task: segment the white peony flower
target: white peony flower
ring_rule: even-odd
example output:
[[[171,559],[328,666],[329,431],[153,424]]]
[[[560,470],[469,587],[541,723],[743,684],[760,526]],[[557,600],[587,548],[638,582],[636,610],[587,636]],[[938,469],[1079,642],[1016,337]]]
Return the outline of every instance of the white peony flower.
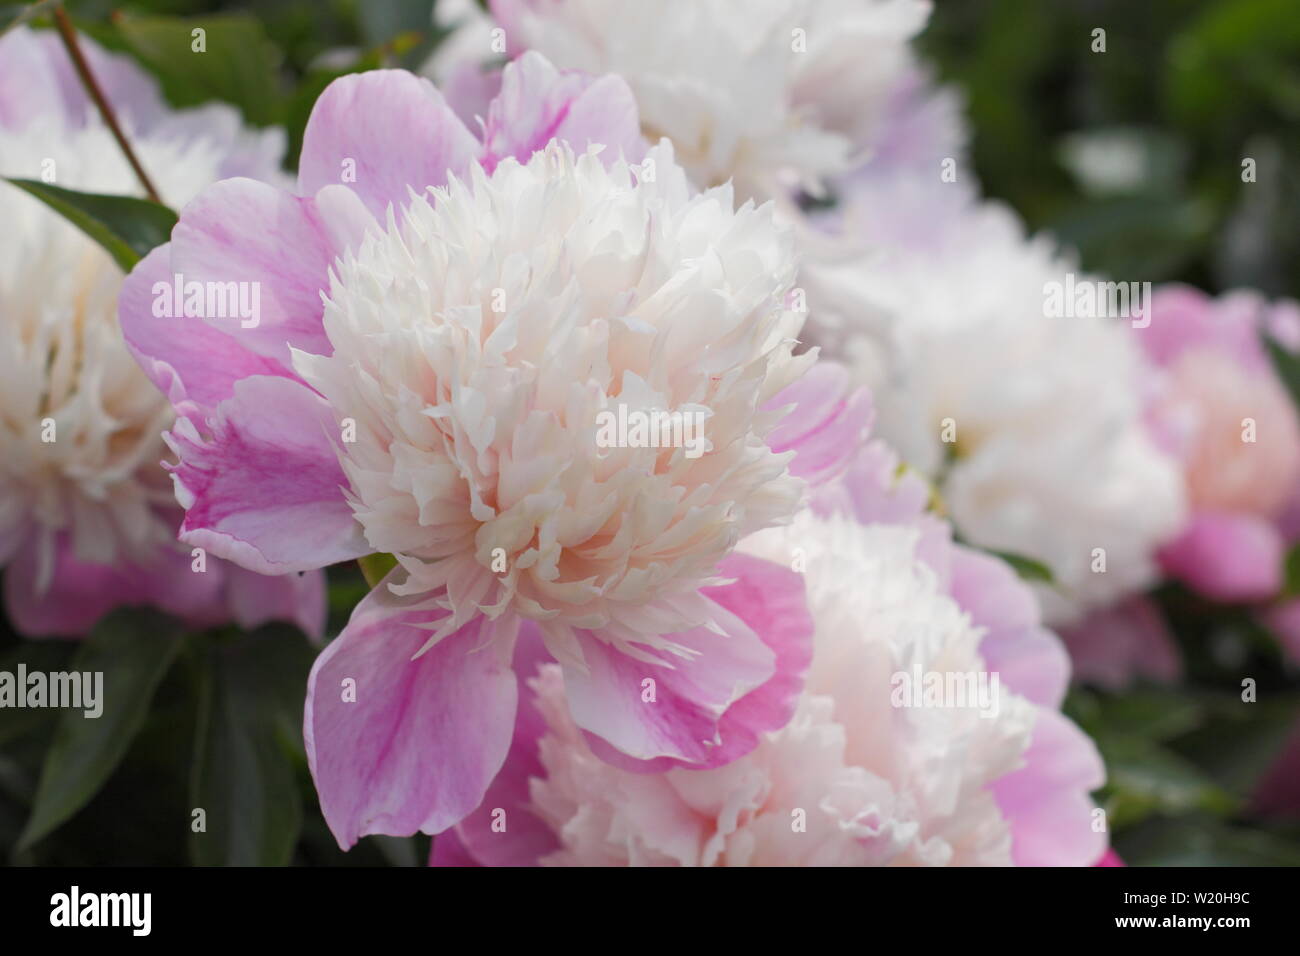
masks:
[[[567,714],[559,669],[547,664],[532,682],[547,728],[537,747],[544,774],[530,780],[531,809],[558,835],[561,848],[541,861],[551,865],[1005,865],[1011,862],[1011,830],[989,785],[1021,765],[1035,726],[1035,706],[1002,688],[994,714],[973,706],[894,706],[895,675],[901,672],[979,673],[986,668],[978,650],[981,634],[918,555],[919,529],[893,525],[861,525],[844,518],[822,519],[804,511],[789,528],[767,530],[744,541],[742,550],[785,564],[795,552],[804,556],[809,607],[815,624],[813,661],[798,712],[787,727],[767,735],[755,751],[724,767],[703,771],[677,769],[661,774],[636,774],[598,761]]]
[[[814,355],[790,355],[803,317],[784,306],[796,270],[791,231],[774,225],[772,207],[734,206],[729,185],[695,195],[667,143],[651,150],[644,164],[603,163],[597,147],[578,158],[556,143],[524,164],[508,158],[489,176],[478,168],[408,205],[336,268],[323,316],[332,354],[293,353],[295,368],[357,432],[337,448],[352,489],[348,501],[372,548],[395,554],[409,573],[401,594],[445,593],[449,614],[433,641],[478,613],[539,621],[553,654],[569,662],[582,659],[572,630],[595,629],[628,653],[644,656],[637,644],[685,653],[661,637],[705,623],[709,606],[698,590],[742,535],[786,519],[798,506],[803,488],[764,440],[780,417],[761,406],[808,367]],[[597,416],[620,406],[632,415],[667,411],[698,414],[712,450],[701,456],[684,447],[600,447]]]
[[[68,535],[77,560],[105,565],[118,560],[149,561],[160,546],[174,545],[176,514],[170,480],[158,464],[167,453],[161,435],[173,418],[169,402],[149,382],[127,350],[117,320],[117,298],[123,271],[96,242],[40,201],[11,185],[0,185],[0,322],[0,447],[0,565],[24,546],[34,544],[38,587],[45,587],[56,561],[56,538]],[[106,125],[91,110],[80,117],[49,111],[0,135],[0,175],[50,181],[55,185],[92,193],[139,195],[140,184]],[[121,117],[135,151],[166,201],[179,206],[221,175],[238,143],[270,156],[282,134],[250,138],[237,129],[234,109],[207,107],[204,116],[225,118],[210,135],[196,134],[193,121],[182,114],[148,126],[133,124],[129,112]],[[38,42],[19,31],[7,42],[30,49]]]
[[[873,388],[880,412],[878,431],[913,465],[936,481],[958,531],[977,546],[1026,555],[1043,561],[1053,570],[1057,586],[1040,588],[1049,621],[1063,623],[1145,587],[1156,579],[1155,551],[1180,525],[1185,504],[1176,464],[1153,444],[1142,421],[1147,372],[1131,336],[1115,318],[1050,317],[1045,307],[1047,283],[1064,283],[1075,267],[1045,238],[1028,239],[1015,216],[997,205],[971,203],[955,206],[957,214],[923,245],[875,235],[877,245],[854,264],[851,278],[836,285],[837,339],[862,380]]]
[[[874,130],[896,75],[911,61],[907,42],[923,28],[931,9],[928,0],[733,0],[661,0],[655,3],[616,3],[605,0],[494,0],[492,8],[512,50],[537,49],[558,66],[595,73],[616,72],[625,78],[635,94],[647,138],[672,138],[679,158],[697,184],[709,187],[732,179],[739,196],[773,196],[799,185],[816,192],[826,177],[845,171]],[[481,22],[465,27],[482,34]]]

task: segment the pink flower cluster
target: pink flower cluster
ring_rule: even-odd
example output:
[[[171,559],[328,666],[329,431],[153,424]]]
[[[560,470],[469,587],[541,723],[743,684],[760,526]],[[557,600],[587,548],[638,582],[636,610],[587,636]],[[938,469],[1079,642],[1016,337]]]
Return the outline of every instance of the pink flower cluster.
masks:
[[[955,101],[927,84],[907,45],[930,9],[918,0],[879,0],[868,13],[836,0],[791,0],[738,25],[707,2],[613,20],[598,6],[555,0],[493,2],[508,31],[507,62],[435,62],[442,87],[404,70],[376,70],[334,80],[314,105],[292,183],[278,171],[278,142],[223,113],[176,114],[138,68],[87,43],[91,60],[143,156],[157,155],[177,226],[125,276],[104,252],[29,196],[0,185],[23,248],[0,264],[0,312],[14,329],[0,349],[0,554],[9,616],[26,636],[79,636],[116,605],[150,603],[201,627],[291,619],[313,636],[324,631],[325,568],[352,561],[388,569],[317,656],[304,697],[305,750],[326,823],[345,851],[367,835],[435,834],[431,865],[1118,865],[1095,794],[1107,777],[1095,744],[1061,710],[1072,676],[1111,685],[1178,676],[1180,658],[1146,590],[1162,576],[1211,601],[1248,606],[1300,657],[1300,598],[1288,592],[1286,556],[1300,538],[1300,420],[1265,340],[1300,353],[1300,307],[1238,292],[1216,300],[1186,287],[1158,289],[1145,327],[1100,320],[1048,327],[1038,291],[1072,265],[967,181],[936,192],[931,167],[964,150]],[[0,39],[0,174],[23,177],[61,139],[86,191],[134,192],[126,171],[77,167],[107,136],[50,38],[19,29]],[[179,280],[254,292],[258,319],[159,308],[159,295]],[[21,279],[46,261],[77,278],[70,293],[38,302]],[[6,69],[40,70],[52,101],[39,111],[7,94]],[[1055,562],[1055,586],[1023,580],[1001,551]],[[850,76],[787,57],[792,33]],[[1098,584],[1091,536],[1103,536],[1113,573]],[[859,69],[828,22],[874,53]],[[839,197],[835,212],[806,214],[795,199]],[[465,31],[494,23],[467,4]]]

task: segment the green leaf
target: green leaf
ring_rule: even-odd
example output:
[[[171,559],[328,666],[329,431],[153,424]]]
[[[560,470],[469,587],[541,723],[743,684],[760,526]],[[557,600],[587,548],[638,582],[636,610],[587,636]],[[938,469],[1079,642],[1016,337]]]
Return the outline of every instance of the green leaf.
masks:
[[[397,560],[393,555],[385,553],[377,553],[361,557],[357,561],[368,584],[373,588],[397,565]]]
[[[177,623],[152,611],[122,610],[104,619],[84,642],[71,662],[70,671],[102,673],[102,714],[96,718],[86,717],[83,709],[62,710],[51,748],[44,761],[31,815],[17,846],[24,850],[62,824],[86,804],[111,775],[141,727],[158,684],[169,669],[181,645],[181,629]]]
[[[1052,584],[1055,580],[1053,573],[1049,566],[1039,560],[1011,552],[989,551],[990,554],[1002,560],[1010,566],[1022,580]]]
[[[8,182],[36,197],[66,218],[104,248],[124,271],[128,271],[151,250],[168,241],[177,219],[176,214],[165,206],[143,199],[78,192],[35,180],[9,178]]]
[[[250,122],[263,127],[280,121],[283,104],[278,78],[282,57],[277,47],[268,39],[260,21],[248,15],[222,14],[186,18],[115,15],[114,22],[129,48],[157,74],[168,100],[177,107],[193,106],[216,99],[236,105]],[[203,50],[195,50],[201,39]]]
[[[1293,353],[1268,335],[1264,335],[1263,340],[1275,370],[1291,397],[1293,404],[1300,409],[1300,356]]]
[[[59,671],[68,669],[68,662],[72,655],[72,647],[65,641],[26,641],[0,655],[0,672],[16,674],[19,663],[24,665],[29,673],[35,671]],[[7,751],[13,742],[46,728],[58,718],[60,712],[47,708],[25,708],[5,707],[0,709],[0,749]]]
[[[280,866],[289,864],[302,823],[301,797],[296,784],[295,750],[300,756],[302,708],[312,652],[302,634],[286,626],[272,626],[209,649],[202,680],[191,791],[192,810],[203,810],[204,830],[195,833],[193,814],[190,820],[190,856],[197,866]]]
[[[441,38],[433,22],[432,9],[428,0],[367,0],[358,9],[359,23],[366,44],[371,47],[383,48],[386,54],[391,55],[399,64],[412,67],[423,61]]]
[[[1230,826],[1216,820],[1194,816],[1175,819],[1159,818],[1143,828],[1117,836],[1116,844],[1119,854],[1129,866],[1215,866],[1300,866],[1300,852],[1296,849],[1294,839],[1287,840],[1279,834]]]
[[[1283,566],[1283,586],[1279,599],[1284,600],[1300,596],[1300,544],[1292,547],[1284,557]]]
[[[1197,811],[1220,815],[1228,814],[1236,808],[1236,801],[1195,765],[1165,748],[1137,739],[1114,740],[1098,740],[1108,771],[1108,815],[1114,828],[1122,828],[1156,813],[1176,815]]]
[[[38,0],[38,2],[30,2],[22,4],[6,5],[0,9],[0,36],[17,27],[36,18],[51,12],[57,0]]]

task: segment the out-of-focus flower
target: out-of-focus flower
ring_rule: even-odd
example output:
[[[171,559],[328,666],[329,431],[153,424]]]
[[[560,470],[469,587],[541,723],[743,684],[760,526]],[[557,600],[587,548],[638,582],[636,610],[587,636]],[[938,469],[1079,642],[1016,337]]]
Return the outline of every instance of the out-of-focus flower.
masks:
[[[1182,661],[1176,643],[1156,603],[1144,595],[1135,595],[1108,607],[1091,612],[1081,621],[1062,630],[1061,635],[1071,655],[1076,679],[1116,690],[1124,688],[1136,677],[1159,683],[1173,683],[1183,675]]]
[[[479,810],[435,843],[433,865],[970,865],[974,864],[1091,865],[1106,848],[1088,793],[1104,781],[1094,745],[1057,711],[1068,679],[1069,663],[1056,637],[1042,628],[1033,594],[1004,563],[952,543],[945,523],[924,513],[925,489],[883,445],[874,442],[788,527],[763,531],[740,544],[745,556],[794,566],[805,574],[815,631],[811,669],[794,720],[766,735],[756,749],[727,766],[704,770],[604,758],[598,745],[572,721],[565,675],[521,646],[521,704],[510,758]],[[899,674],[986,675],[999,674],[991,706],[905,706],[896,698]],[[743,600],[764,606],[761,593],[739,592]],[[827,366],[819,366],[824,394],[830,394]]]
[[[1029,238],[1012,211],[982,200],[965,156],[966,133],[955,93],[933,87],[921,70],[910,69],[895,82],[869,161],[833,185],[837,205],[812,217],[828,238],[815,242],[800,276],[810,307],[809,338],[852,367],[858,380],[871,387],[880,413],[879,433],[935,484],[957,531],[974,545],[1039,559],[1052,570],[1056,584],[1039,588],[1049,621],[1066,625],[1142,590],[1157,579],[1156,551],[1176,532],[1184,511],[1176,463],[1148,436],[1144,423],[1144,390],[1149,371],[1120,321],[1101,317],[1051,317],[1046,304],[1050,285],[1063,286],[1075,268],[1047,236]]]
[[[1125,328],[1104,317],[1049,317],[1045,312],[1045,288],[1066,282],[1071,265],[1056,255],[1048,239],[1027,240],[1019,223],[1004,208],[972,205],[925,249],[886,247],[860,261],[861,327],[843,331],[844,352],[879,398],[882,435],[894,442],[905,460],[932,477],[961,535],[976,545],[1038,558],[1052,569],[1057,585],[1041,591],[1049,619],[1063,624],[1145,588],[1157,578],[1156,551],[1180,527],[1184,498],[1175,462],[1148,437],[1143,420],[1144,363]]]
[[[732,573],[731,550],[742,535],[789,520],[805,486],[786,466],[797,447],[852,428],[844,401],[817,405],[826,423],[796,416],[794,425],[768,403],[816,358],[791,354],[803,317],[786,306],[796,267],[790,230],[776,226],[771,207],[734,206],[729,186],[695,195],[666,143],[639,160],[642,147],[634,101],[621,80],[558,71],[530,52],[507,66],[480,139],[469,132],[429,83],[404,72],[381,71],[338,79],[320,97],[306,129],[296,196],[241,179],[210,188],[185,209],[170,242],[132,272],[121,302],[122,323],[145,368],[181,414],[169,439],[181,460],[173,475],[187,513],[180,537],[258,571],[310,569],[380,550],[401,563],[357,608],[344,632],[317,658],[308,693],[304,735],[324,814],[343,847],[367,833],[440,832],[477,807],[505,758],[517,712],[512,656],[521,627],[563,668],[575,722],[624,755],[710,766],[790,719],[809,627],[788,623],[803,605],[798,575],[751,560]],[[261,325],[159,322],[147,309],[146,290],[173,271],[212,281],[259,280],[264,288]],[[605,424],[675,414],[684,441],[633,430],[602,441]],[[760,588],[790,612],[778,619],[732,608],[734,591]],[[658,708],[641,705],[646,680],[658,687]]]
[[[1212,599],[1223,601],[1261,601],[1275,596],[1282,584],[1282,567],[1288,536],[1283,520],[1300,486],[1300,426],[1292,400],[1276,376],[1260,336],[1269,328],[1270,307],[1255,293],[1237,292],[1215,299],[1187,286],[1164,286],[1155,292],[1150,326],[1133,330],[1149,358],[1163,371],[1162,386],[1151,404],[1152,427],[1179,454],[1191,513],[1184,529],[1160,554],[1167,573]]]
[[[274,617],[289,617],[310,632],[319,632],[325,619],[323,579],[317,575],[256,582],[215,560],[198,574],[189,551],[174,539],[180,516],[160,462],[167,452],[160,435],[172,422],[172,411],[132,360],[117,325],[115,304],[123,273],[105,251],[57,213],[16,187],[0,183],[0,327],[0,566],[6,566],[4,601],[17,630],[29,636],[80,636],[114,606],[150,603],[200,626],[236,619],[250,626]],[[0,39],[0,173],[90,192],[131,195],[141,187],[79,82],[56,36],[17,28]],[[219,106],[177,113],[166,110],[153,81],[130,61],[82,40],[86,57],[163,196],[178,205],[223,175],[241,171],[274,179],[284,133],[243,131],[235,109]]]
[[[818,192],[826,178],[847,170],[869,141],[896,75],[910,62],[909,40],[923,28],[932,6],[925,0],[757,0],[740,9],[726,0],[665,0],[652,4],[621,4],[597,0],[493,0],[491,7],[509,55],[534,48],[560,66],[596,73],[615,72],[625,78],[636,96],[643,128],[652,141],[665,136],[673,141],[678,158],[698,186],[714,186],[732,180],[739,197],[776,196],[798,186]],[[469,13],[457,18],[464,35],[430,67],[465,93],[467,102],[481,101],[484,74],[477,63],[490,58],[491,25]]]

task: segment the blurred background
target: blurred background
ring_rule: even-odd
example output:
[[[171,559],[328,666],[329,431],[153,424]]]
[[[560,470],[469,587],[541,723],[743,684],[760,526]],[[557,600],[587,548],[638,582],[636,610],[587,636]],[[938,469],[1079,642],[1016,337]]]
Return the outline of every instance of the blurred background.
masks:
[[[1130,278],[1188,282],[1215,294],[1237,286],[1254,286],[1271,297],[1300,295],[1300,4],[1295,0],[940,0],[921,45],[941,81],[956,86],[965,97],[975,165],[986,195],[1009,202],[1035,231],[1048,230],[1079,251],[1085,269]],[[1300,682],[1273,640],[1245,610],[1210,605],[1173,585],[1156,595],[1188,666],[1178,687],[1137,686],[1118,694],[1077,687],[1065,708],[1098,741],[1111,777],[1099,800],[1108,812],[1115,847],[1129,865],[1300,865],[1300,776],[1277,763],[1287,747],[1300,768]],[[263,821],[251,858],[265,863],[418,865],[427,857],[428,839],[367,838],[349,855],[340,854],[323,825],[294,731],[312,651],[300,634],[281,624],[247,636],[228,634],[185,648],[162,682],[144,727],[104,789],[52,835],[15,853],[42,755],[56,732],[49,712],[0,713],[0,852],[17,863],[202,863],[174,828],[157,826],[197,783],[179,774],[197,732],[193,695],[220,693],[223,680],[263,681],[270,710],[249,716],[280,742],[246,747],[219,728],[209,742],[221,773],[249,775],[243,798],[256,804],[230,807]],[[313,101],[331,78],[384,65],[417,68],[437,45],[430,0],[133,0],[76,0],[67,4],[79,27],[107,47],[131,53],[158,77],[174,107],[220,99],[237,105],[252,124],[286,126],[292,163]],[[67,666],[76,647],[54,642],[24,646],[0,620],[0,668],[18,658],[53,671]],[[357,570],[331,569],[332,634],[366,589]],[[189,19],[200,15],[211,47],[233,52],[199,61],[188,55]],[[1242,673],[1256,675],[1258,703],[1240,707]],[[1256,160],[1258,182],[1245,189],[1240,172],[1245,157]],[[1106,53],[1092,52],[1092,30],[1105,29]],[[17,10],[0,0],[0,24]]]

